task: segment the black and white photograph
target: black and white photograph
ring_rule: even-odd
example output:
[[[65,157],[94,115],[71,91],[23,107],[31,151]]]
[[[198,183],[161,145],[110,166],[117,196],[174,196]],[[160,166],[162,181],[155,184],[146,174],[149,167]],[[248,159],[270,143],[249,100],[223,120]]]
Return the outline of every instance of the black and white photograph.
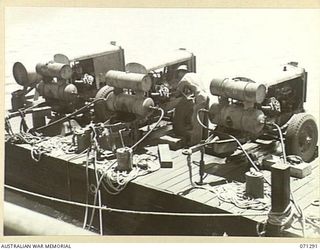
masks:
[[[209,240],[221,237],[267,239],[271,237],[297,239],[319,239],[320,233],[318,133],[319,119],[320,51],[320,9],[198,8],[156,8],[22,7],[5,7],[4,81],[4,175],[3,228],[4,236],[175,236],[206,236]]]

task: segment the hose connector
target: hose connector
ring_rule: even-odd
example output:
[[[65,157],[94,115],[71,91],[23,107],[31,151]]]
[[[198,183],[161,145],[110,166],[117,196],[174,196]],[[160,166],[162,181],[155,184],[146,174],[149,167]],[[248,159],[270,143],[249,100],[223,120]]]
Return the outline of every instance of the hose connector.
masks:
[[[155,106],[149,106],[149,109],[154,110],[160,110],[162,108]]]

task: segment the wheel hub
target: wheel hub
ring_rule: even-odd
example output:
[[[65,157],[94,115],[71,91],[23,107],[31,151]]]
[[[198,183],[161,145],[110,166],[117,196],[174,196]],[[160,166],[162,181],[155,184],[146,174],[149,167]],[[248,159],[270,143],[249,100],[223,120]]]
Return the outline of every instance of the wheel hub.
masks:
[[[312,133],[312,128],[309,127],[311,126],[306,126],[301,132],[300,138],[299,139],[299,143],[301,150],[301,152],[304,152],[308,150],[308,149],[311,145],[313,140]]]

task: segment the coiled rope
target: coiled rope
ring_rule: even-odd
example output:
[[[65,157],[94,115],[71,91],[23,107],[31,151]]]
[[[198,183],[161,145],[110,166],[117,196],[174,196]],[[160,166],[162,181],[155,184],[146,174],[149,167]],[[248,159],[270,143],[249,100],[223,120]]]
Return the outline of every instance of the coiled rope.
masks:
[[[225,185],[219,186],[213,188],[214,191],[222,202],[225,202],[233,204],[237,207],[241,209],[264,210],[268,210],[270,207],[270,205],[262,199],[254,199],[245,195],[245,184],[236,182],[232,182],[227,185],[226,187]],[[266,197],[270,197],[270,189],[268,185],[264,185],[264,193],[268,196]]]
[[[57,137],[50,137],[52,138],[47,137],[43,137],[42,139],[35,143],[31,144],[32,145],[32,149],[30,150],[31,156],[31,158],[37,162],[41,161],[41,156],[46,153],[46,154],[54,152],[57,153],[70,154],[70,147],[72,146],[72,142],[68,141],[68,138],[60,136],[55,136]]]
[[[101,176],[102,180],[102,186],[108,193],[112,195],[116,195],[125,189],[128,183],[140,176],[142,176],[156,171],[160,169],[160,165],[157,167],[151,167],[155,165],[154,160],[158,159],[156,156],[148,154],[138,156],[134,156],[133,162],[133,166],[132,170],[128,172],[122,171],[117,170],[117,166],[115,161],[108,165],[102,167],[96,172]],[[145,162],[144,166],[142,167],[139,166],[141,162]]]
[[[25,117],[23,110],[19,110],[19,113],[21,117],[20,128],[20,132],[18,133],[14,133],[10,122],[10,118],[9,117],[5,117],[5,128],[9,136],[6,140],[12,143],[15,143],[20,144],[24,143],[32,145],[41,141],[42,141],[43,137],[38,134],[33,134],[29,133],[29,131],[24,117]]]
[[[280,227],[287,225],[290,220],[292,219],[293,213],[292,208],[291,210],[291,205],[290,202],[286,209],[282,212],[273,212],[268,215],[268,223],[273,224],[271,225],[282,226]]]

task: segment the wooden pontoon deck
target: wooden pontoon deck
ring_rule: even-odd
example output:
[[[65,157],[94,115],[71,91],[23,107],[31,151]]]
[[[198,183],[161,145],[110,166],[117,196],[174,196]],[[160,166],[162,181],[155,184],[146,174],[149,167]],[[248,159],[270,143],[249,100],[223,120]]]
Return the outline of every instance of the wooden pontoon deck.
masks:
[[[112,227],[112,234],[125,235],[131,234],[140,235],[221,235],[226,234],[232,236],[257,236],[256,226],[258,222],[264,222],[267,218],[267,210],[242,209],[229,202],[223,202],[218,196],[217,192],[223,188],[230,191],[237,183],[244,188],[245,177],[244,173],[248,170],[250,165],[239,150],[239,156],[226,163],[224,159],[208,155],[205,155],[206,170],[207,176],[204,181],[212,192],[205,189],[193,188],[190,182],[186,157],[181,150],[171,151],[173,162],[173,168],[162,168],[152,173],[137,178],[128,184],[126,188],[119,195],[110,195],[102,189],[102,205],[113,208],[126,209],[140,211],[152,211],[165,212],[235,214],[240,216],[206,216],[200,217],[184,216],[148,215],[131,214],[103,211],[103,223],[105,232],[109,232]],[[6,142],[5,149],[5,183],[17,187],[34,192],[72,201],[85,202],[86,198],[85,164],[86,156],[78,157],[74,154],[66,155],[43,155],[40,161],[36,162],[31,158],[29,145],[16,145]],[[312,162],[312,174],[301,179],[291,177],[291,189],[296,202],[304,212],[305,216],[311,215],[319,217],[319,206],[314,201],[319,199],[319,175],[318,158]],[[244,146],[250,153],[254,153],[259,157],[271,154],[275,148],[274,143],[251,143]],[[84,209],[68,205],[54,204],[56,208],[61,209],[70,214],[80,221],[83,220]],[[284,236],[302,237],[301,224],[294,221],[289,229],[285,229]],[[199,167],[200,153],[198,152],[192,155],[193,181],[199,181]],[[308,227],[305,237],[318,237],[319,233]],[[89,165],[89,173],[90,181],[94,184],[94,171],[92,165]],[[157,146],[151,145],[144,148],[157,154]],[[270,170],[263,170],[264,175],[270,183]],[[271,198],[266,195],[264,200],[270,204]],[[98,227],[97,213],[93,224]],[[259,213],[264,214],[263,216],[251,216]]]

